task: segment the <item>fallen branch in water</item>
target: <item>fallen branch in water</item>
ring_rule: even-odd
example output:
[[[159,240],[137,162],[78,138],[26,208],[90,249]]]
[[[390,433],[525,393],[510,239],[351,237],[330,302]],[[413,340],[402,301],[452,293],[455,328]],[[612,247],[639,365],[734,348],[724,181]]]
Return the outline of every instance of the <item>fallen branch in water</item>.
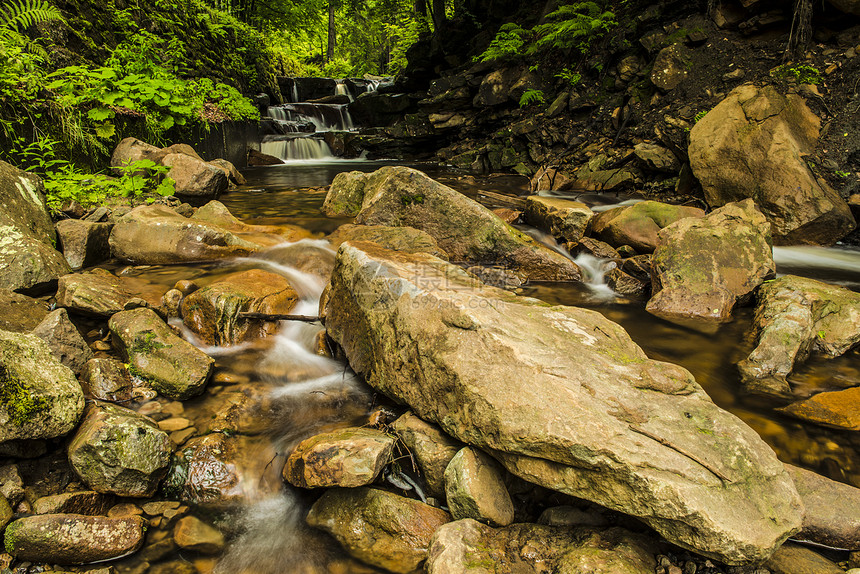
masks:
[[[524,199],[482,190],[478,191],[478,199],[479,203],[482,196],[493,201],[490,203],[493,203],[521,210],[525,209],[525,201]]]
[[[318,322],[324,324],[324,318],[319,316],[298,315],[284,314],[270,314],[254,312],[241,312],[237,315],[239,319],[251,319],[269,321],[278,321],[282,320],[291,321],[296,321],[310,323],[314,323]]]

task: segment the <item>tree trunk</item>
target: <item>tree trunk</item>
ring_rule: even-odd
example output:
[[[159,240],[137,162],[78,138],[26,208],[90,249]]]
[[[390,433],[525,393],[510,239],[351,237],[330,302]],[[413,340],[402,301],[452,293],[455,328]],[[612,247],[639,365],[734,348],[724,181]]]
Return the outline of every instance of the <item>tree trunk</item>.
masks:
[[[812,19],[813,11],[812,0],[795,0],[794,12],[787,50],[787,54],[800,54],[809,44],[812,34]]]
[[[414,12],[420,17],[426,17],[427,13],[427,5],[426,0],[414,0]]]
[[[326,53],[326,62],[330,62],[334,58],[336,43],[335,11],[335,6],[333,1],[329,1],[328,8],[328,41]]]
[[[445,0],[432,0],[432,13],[435,32],[438,33],[444,30],[446,23]]]

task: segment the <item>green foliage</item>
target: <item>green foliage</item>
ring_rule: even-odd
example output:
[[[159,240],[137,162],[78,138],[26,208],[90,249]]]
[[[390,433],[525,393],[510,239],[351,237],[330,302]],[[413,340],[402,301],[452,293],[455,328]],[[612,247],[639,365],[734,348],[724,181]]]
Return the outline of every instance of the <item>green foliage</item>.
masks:
[[[703,110],[699,112],[694,116],[694,123],[697,123],[706,116],[709,111],[710,110]]]
[[[507,23],[502,26],[486,50],[474,59],[481,62],[493,61],[503,61],[510,60],[522,55],[522,49],[530,35],[529,31],[524,29],[515,23]]]
[[[551,48],[561,50],[567,50],[575,48],[582,53],[586,53],[594,41],[600,37],[617,24],[614,12],[606,11],[597,2],[577,2],[562,6],[547,16],[548,22],[540,24],[533,29],[537,37],[529,51],[532,53]]]
[[[45,22],[56,20],[63,20],[62,15],[58,9],[44,0],[8,0],[0,6],[0,42],[4,42],[29,27]]]
[[[560,78],[572,87],[574,87],[579,84],[582,78],[581,74],[570,69],[566,67],[559,73],[554,76]]]
[[[822,77],[820,71],[812,65],[806,64],[783,64],[770,72],[771,77],[777,80],[793,80],[800,84],[808,84],[819,85],[822,81]]]
[[[519,101],[519,107],[522,108],[529,106],[536,103],[545,103],[545,96],[543,91],[535,89],[529,89],[523,93]]]

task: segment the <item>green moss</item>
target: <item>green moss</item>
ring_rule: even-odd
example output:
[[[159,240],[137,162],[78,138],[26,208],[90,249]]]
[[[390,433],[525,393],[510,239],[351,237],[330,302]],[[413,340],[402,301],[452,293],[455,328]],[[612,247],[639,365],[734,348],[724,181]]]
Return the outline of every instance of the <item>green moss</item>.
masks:
[[[169,347],[170,345],[155,341],[157,336],[155,332],[150,331],[146,331],[141,334],[143,336],[136,336],[133,344],[129,346],[129,353],[142,353],[151,352],[158,349]]]
[[[424,204],[424,199],[423,195],[419,194],[415,194],[403,193],[400,198],[402,205],[406,206],[416,204]]]
[[[48,408],[50,403],[43,397],[34,395],[29,385],[22,382],[0,364],[0,403],[4,404],[11,421],[18,426],[26,424],[35,414]]]

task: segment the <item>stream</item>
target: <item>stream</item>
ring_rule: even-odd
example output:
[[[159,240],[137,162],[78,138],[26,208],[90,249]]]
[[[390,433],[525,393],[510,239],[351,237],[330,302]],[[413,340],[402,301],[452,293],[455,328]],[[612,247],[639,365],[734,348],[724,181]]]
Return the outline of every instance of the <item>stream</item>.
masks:
[[[203,395],[183,403],[184,415],[195,423],[196,436],[221,431],[234,452],[233,466],[239,480],[225,496],[237,505],[202,505],[193,512],[213,520],[231,538],[226,551],[218,560],[194,558],[200,572],[260,574],[293,573],[365,573],[378,571],[349,558],[330,537],[304,525],[304,517],[316,494],[286,486],[280,475],[286,456],[302,439],[338,427],[368,425],[368,414],[385,401],[351,373],[347,365],[317,353],[320,325],[284,322],[278,335],[232,348],[201,347],[217,360],[214,378]],[[618,297],[602,282],[599,262],[579,259],[589,281],[582,284],[529,284],[520,293],[552,303],[593,308],[624,327],[651,358],[677,363],[691,371],[717,404],[738,416],[759,433],[783,461],[803,466],[836,480],[860,486],[860,435],[827,429],[786,417],[774,410],[780,400],[743,394],[735,364],[752,350],[752,308],[739,309],[734,320],[710,336],[653,317],[644,311],[644,301]],[[318,188],[328,185],[337,173],[347,170],[374,171],[386,162],[324,161],[245,170],[248,184],[220,199],[229,210],[248,224],[298,224],[320,237],[349,220],[324,217],[320,210],[326,194]],[[259,268],[280,273],[290,280],[300,297],[295,314],[316,315],[324,282],[288,266],[280,255],[298,250],[313,252],[324,258],[335,254],[323,239],[308,239],[262,254],[260,258],[244,258],[203,265],[124,267],[116,272],[140,281],[142,293],[164,293],[179,279],[192,279],[201,287],[237,270]],[[775,248],[778,272],[800,274],[860,289],[860,250],[805,248]],[[790,379],[798,397],[856,385],[860,378],[860,353],[856,349],[835,360],[812,360],[797,369]],[[480,189],[513,196],[526,193],[526,179],[515,177],[474,178],[436,165],[410,165],[474,198]],[[138,555],[121,563],[120,572],[133,572],[142,558]],[[626,201],[626,197],[592,197],[594,205]]]

